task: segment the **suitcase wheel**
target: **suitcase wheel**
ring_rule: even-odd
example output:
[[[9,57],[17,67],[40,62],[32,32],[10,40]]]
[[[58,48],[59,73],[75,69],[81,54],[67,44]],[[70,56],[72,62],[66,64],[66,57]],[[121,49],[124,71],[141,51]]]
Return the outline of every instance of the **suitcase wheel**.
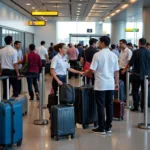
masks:
[[[71,136],[72,140],[75,136],[73,133]]]
[[[56,136],[56,141],[59,141],[59,136]]]
[[[18,143],[17,141],[17,145],[19,148],[22,144],[22,138]]]

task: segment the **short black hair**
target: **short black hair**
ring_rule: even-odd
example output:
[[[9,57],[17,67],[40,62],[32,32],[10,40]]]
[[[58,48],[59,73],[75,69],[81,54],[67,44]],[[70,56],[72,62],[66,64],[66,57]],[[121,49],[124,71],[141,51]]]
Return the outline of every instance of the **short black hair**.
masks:
[[[114,45],[113,43],[111,46],[112,49],[115,49],[116,47],[115,43]]]
[[[55,48],[56,52],[59,52],[59,49],[62,49],[64,45],[67,45],[64,43],[61,43],[57,44]]]
[[[122,43],[127,45],[127,41],[125,39],[121,39],[120,42],[122,42]]]
[[[100,38],[100,42],[102,42],[106,45],[104,46],[109,46],[111,41],[109,37],[107,36],[103,36]]]
[[[16,41],[15,40],[14,45],[20,44],[21,42],[20,41]]]
[[[145,38],[141,38],[140,40],[139,38],[139,43],[142,45],[146,45],[147,42]]]
[[[30,50],[33,51],[35,50],[35,45],[34,44],[30,44],[29,47]]]
[[[5,40],[6,45],[10,45],[11,44],[13,40],[12,36],[7,36],[6,35]]]
[[[41,45],[44,45],[45,43],[45,41],[41,41]]]
[[[98,41],[97,39],[93,38],[92,37],[89,41],[89,44],[92,45]]]
[[[150,46],[150,43],[148,42],[147,41],[146,46]]]
[[[78,45],[78,47],[82,46],[80,42]]]
[[[132,47],[133,46],[132,43],[128,43],[127,45]]]
[[[50,43],[51,46],[53,46],[53,43]]]

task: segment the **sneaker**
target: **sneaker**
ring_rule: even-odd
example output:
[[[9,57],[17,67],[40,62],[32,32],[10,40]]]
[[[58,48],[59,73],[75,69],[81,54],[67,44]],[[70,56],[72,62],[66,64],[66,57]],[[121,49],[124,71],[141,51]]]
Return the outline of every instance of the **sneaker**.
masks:
[[[40,94],[36,93],[36,100],[40,100],[39,95]]]
[[[134,107],[133,106],[130,110],[134,112],[138,111],[137,112],[140,110],[138,109],[140,108]]]
[[[112,132],[113,131],[109,128],[110,129],[106,129],[106,133],[111,134]]]
[[[96,133],[98,133],[102,135],[106,135],[106,131],[104,130],[102,130],[98,128],[96,129],[91,130]]]

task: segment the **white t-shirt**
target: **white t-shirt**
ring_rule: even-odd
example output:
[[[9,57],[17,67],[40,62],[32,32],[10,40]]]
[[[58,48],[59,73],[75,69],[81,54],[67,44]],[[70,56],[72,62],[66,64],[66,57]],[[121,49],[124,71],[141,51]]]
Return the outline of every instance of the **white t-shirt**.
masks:
[[[105,48],[96,53],[93,58],[90,68],[91,69],[95,71],[95,80],[94,89],[98,91],[114,90],[115,86],[114,75],[115,71],[117,71],[119,70],[118,59],[116,55],[107,48]]]
[[[18,60],[18,61],[23,60],[23,57],[22,50],[18,50],[17,52],[18,58],[17,56]],[[21,69],[22,68],[22,64],[19,64],[18,67],[18,69]]]
[[[119,58],[119,62],[120,68],[125,68],[128,64],[132,56],[132,51],[128,48],[124,49],[126,50],[121,50],[121,52]]]
[[[43,47],[45,46],[41,46],[37,48],[36,53],[39,54],[39,55],[41,59],[42,60],[46,60],[45,54],[46,55],[48,55],[48,51],[47,48]]]
[[[0,50],[0,61],[2,69],[9,69],[14,70],[14,68],[13,64],[19,63],[18,62],[17,56],[17,52],[11,45],[7,45],[6,47]]]
[[[62,56],[58,53],[52,60],[51,64],[51,68],[53,68],[57,76],[58,75],[66,75],[67,73],[67,69],[70,68],[70,65],[67,60],[65,56]]]

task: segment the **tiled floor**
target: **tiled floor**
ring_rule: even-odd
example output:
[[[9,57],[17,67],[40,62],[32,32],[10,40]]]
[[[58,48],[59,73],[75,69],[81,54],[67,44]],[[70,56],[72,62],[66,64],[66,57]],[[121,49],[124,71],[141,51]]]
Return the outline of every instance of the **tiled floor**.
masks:
[[[150,131],[143,130],[136,128],[137,124],[143,121],[143,114],[141,113],[133,113],[128,110],[125,111],[125,117],[124,121],[114,121],[113,124],[113,131],[112,135],[110,135],[102,136],[94,133],[93,134],[91,130],[93,126],[90,126],[90,128],[86,130],[83,130],[78,124],[75,137],[72,141],[70,138],[64,138],[62,139],[58,142],[50,138],[50,125],[44,126],[38,126],[33,124],[34,120],[38,118],[38,107],[37,109],[38,103],[36,102],[29,102],[29,111],[28,115],[24,117],[24,133],[23,142],[22,146],[18,148],[14,146],[15,147],[8,149],[11,150],[150,150]],[[47,77],[46,84],[46,102],[47,100],[47,96],[50,90],[50,87],[51,81],[50,77]],[[44,116],[47,120],[49,117],[48,110],[44,110]],[[70,83],[75,86],[79,85],[77,80],[72,80]]]

